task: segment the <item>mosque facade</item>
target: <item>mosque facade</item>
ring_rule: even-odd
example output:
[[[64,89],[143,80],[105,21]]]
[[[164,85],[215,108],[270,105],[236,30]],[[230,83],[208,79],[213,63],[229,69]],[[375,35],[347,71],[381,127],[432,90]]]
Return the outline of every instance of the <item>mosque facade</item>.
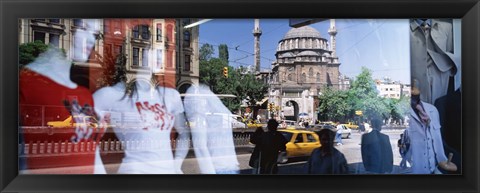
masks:
[[[290,29],[283,38],[279,41],[276,53],[276,61],[272,63],[272,71],[270,95],[270,101],[280,108],[280,115],[286,119],[296,121],[300,118],[307,118],[316,121],[318,108],[318,96],[328,87],[335,89],[344,89],[339,70],[340,63],[335,53],[335,38],[336,32],[334,22],[332,23],[328,32],[330,36],[330,41],[334,45],[330,45],[327,39],[321,36],[320,32],[310,26],[306,26]]]

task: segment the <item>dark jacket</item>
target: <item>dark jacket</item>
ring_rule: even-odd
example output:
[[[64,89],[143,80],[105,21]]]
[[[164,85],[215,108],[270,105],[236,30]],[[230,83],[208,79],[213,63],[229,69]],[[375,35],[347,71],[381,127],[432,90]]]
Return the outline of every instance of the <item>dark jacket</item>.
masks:
[[[380,131],[374,129],[369,133],[362,135],[361,144],[361,148],[362,160],[366,171],[377,173],[390,173],[393,168],[393,154],[392,149],[389,138],[387,135],[380,133]]]
[[[261,156],[260,161],[260,173],[265,174],[273,174],[277,173],[277,165],[278,153],[286,150],[286,143],[288,142],[285,138],[280,132],[276,131],[269,131],[262,134],[260,139],[261,143],[260,144],[256,144],[259,148]]]
[[[321,147],[314,150],[311,155],[306,165],[307,173],[310,174],[348,174],[348,167],[346,159],[344,155],[339,151],[335,148],[332,147],[332,154],[323,156],[322,155]]]

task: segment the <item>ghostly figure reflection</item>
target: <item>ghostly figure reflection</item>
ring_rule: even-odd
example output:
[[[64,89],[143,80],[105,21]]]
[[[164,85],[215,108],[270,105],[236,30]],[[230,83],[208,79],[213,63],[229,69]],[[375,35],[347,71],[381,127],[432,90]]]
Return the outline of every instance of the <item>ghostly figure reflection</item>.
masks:
[[[232,123],[232,114],[229,110],[215,94],[205,85],[191,87],[187,90],[184,102],[186,115],[191,127],[192,138],[194,150],[200,169],[201,173],[206,174],[239,174],[239,165],[236,154],[233,140]]]
[[[99,155],[98,142],[103,134],[103,128],[98,127],[96,116],[93,110],[94,103],[90,91],[72,81],[70,77],[70,72],[72,61],[68,60],[63,50],[50,46],[47,51],[39,55],[37,59],[20,70],[19,81],[19,100],[21,116],[27,118],[22,120],[21,129],[25,148],[23,153],[26,159],[23,173],[70,173],[81,174],[106,173]],[[84,20],[85,28],[76,30],[70,54],[77,56],[76,61],[85,62],[95,42],[97,20]],[[42,112],[39,118],[43,119],[41,125],[30,122],[29,116],[33,112]],[[42,127],[51,122],[60,122],[66,120],[73,120],[65,125],[59,126],[51,125],[47,127]],[[44,169],[64,167],[69,169],[45,170]]]

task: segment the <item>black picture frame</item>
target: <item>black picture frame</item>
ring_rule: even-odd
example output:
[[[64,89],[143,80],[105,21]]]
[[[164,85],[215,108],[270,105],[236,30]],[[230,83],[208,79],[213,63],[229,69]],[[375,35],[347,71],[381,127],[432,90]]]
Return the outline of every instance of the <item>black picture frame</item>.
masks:
[[[480,42],[480,4],[478,0],[324,0],[245,0],[241,1],[231,0],[164,0],[160,1],[146,0],[137,1],[133,0],[112,1],[108,0],[16,0],[0,0],[0,62],[0,174],[0,192],[378,192],[479,192],[479,170],[479,104],[478,85]],[[462,135],[463,175],[336,175],[332,176],[282,175],[109,175],[18,175],[17,151],[18,137],[18,19],[23,18],[176,18],[187,17],[210,18],[425,18],[462,18],[462,119],[463,131]]]

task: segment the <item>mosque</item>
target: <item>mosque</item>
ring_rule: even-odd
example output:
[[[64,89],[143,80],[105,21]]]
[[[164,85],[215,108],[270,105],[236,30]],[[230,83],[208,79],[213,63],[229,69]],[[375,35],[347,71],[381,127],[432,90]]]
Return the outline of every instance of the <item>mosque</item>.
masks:
[[[320,32],[310,26],[306,26],[290,29],[279,42],[276,53],[276,59],[272,64],[272,72],[269,95],[270,99],[275,105],[280,107],[283,117],[288,120],[292,120],[296,121],[300,117],[309,118],[316,121],[318,108],[318,97],[326,87],[330,87],[334,89],[346,89],[349,87],[343,84],[347,82],[339,72],[339,68],[340,64],[335,51],[335,36],[337,33],[335,26],[335,21],[331,19],[328,33],[330,36],[330,45],[327,39],[321,36]]]

